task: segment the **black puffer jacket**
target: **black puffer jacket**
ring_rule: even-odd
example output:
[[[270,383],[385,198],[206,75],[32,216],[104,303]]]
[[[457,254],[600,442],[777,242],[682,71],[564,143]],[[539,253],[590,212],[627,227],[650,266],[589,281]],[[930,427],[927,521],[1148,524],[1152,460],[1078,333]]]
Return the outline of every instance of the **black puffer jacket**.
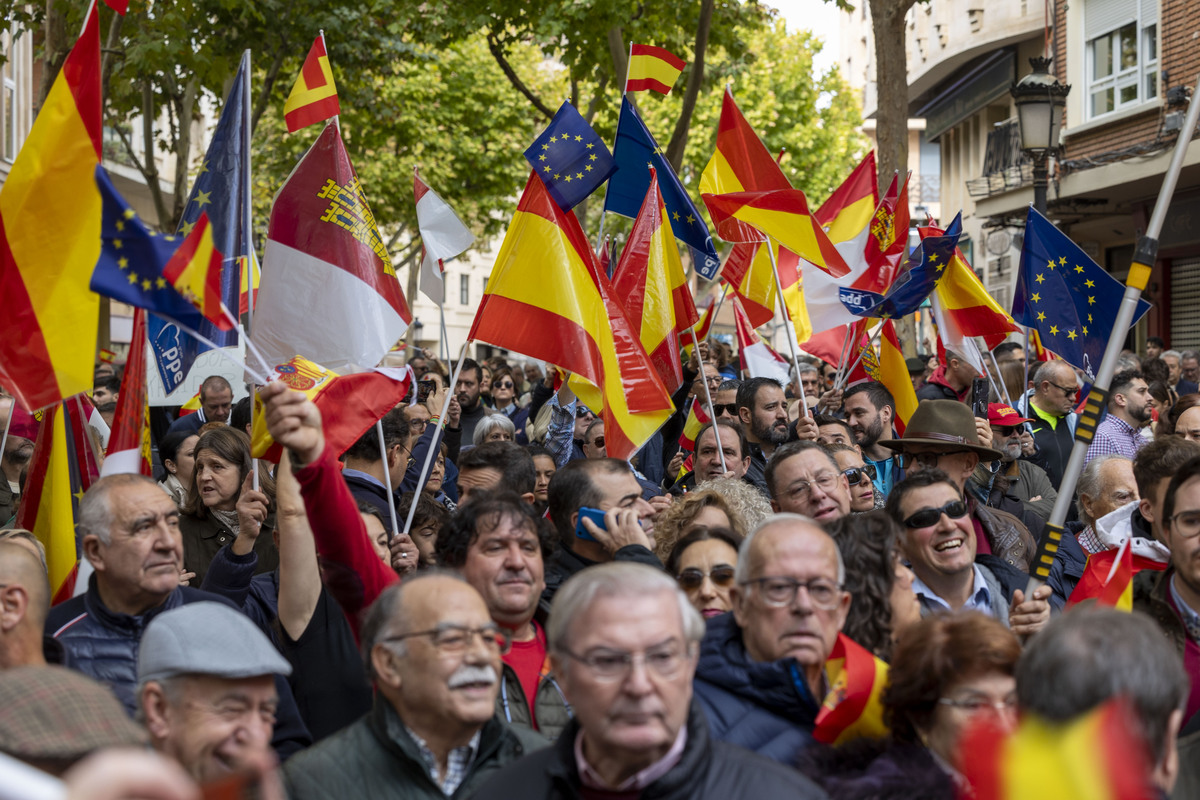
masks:
[[[702,711],[693,701],[687,723],[687,741],[680,761],[663,776],[646,787],[640,795],[647,800],[721,800],[783,798],[791,800],[820,800],[828,797],[823,790],[795,771],[736,746],[712,739]],[[580,724],[573,720],[553,746],[528,756],[498,772],[474,795],[473,800],[489,800],[575,798],[580,796],[581,782],[574,755],[574,748]]]

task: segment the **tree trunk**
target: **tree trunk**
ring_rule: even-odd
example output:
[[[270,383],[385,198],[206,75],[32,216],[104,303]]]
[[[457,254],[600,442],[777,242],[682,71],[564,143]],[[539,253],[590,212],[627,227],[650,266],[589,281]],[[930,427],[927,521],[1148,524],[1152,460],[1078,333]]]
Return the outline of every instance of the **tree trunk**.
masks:
[[[614,76],[619,81],[618,88],[623,94],[625,88],[624,81],[628,71],[628,48],[623,39],[623,28],[619,26],[611,26],[607,33],[607,41],[614,68]]]
[[[155,206],[159,227],[165,231],[169,231],[170,213],[167,208],[161,189],[155,154],[153,127],[155,116],[152,87],[147,80],[142,87],[142,127],[144,156],[141,163],[143,175]]]
[[[68,29],[67,13],[68,3],[64,0],[46,0],[44,62],[41,82],[34,109],[35,113],[40,110],[63,64],[73,45],[73,40]]]
[[[704,60],[714,7],[716,0],[702,0],[697,32],[694,59],[685,94],[683,98],[681,112],[666,151],[666,157],[677,173],[681,169],[690,127],[690,123],[704,76],[705,66]]]

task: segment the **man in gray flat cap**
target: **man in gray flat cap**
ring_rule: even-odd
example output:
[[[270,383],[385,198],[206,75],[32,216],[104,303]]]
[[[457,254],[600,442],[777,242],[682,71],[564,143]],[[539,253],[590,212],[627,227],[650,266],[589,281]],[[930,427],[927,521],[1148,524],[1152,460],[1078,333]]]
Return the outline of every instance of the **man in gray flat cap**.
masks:
[[[274,675],[290,675],[291,667],[254,623],[236,610],[215,602],[197,602],[164,612],[154,618],[143,635],[138,658],[138,703],[154,748],[178,761],[198,782],[207,782],[247,768],[259,768],[269,761],[278,699]]]

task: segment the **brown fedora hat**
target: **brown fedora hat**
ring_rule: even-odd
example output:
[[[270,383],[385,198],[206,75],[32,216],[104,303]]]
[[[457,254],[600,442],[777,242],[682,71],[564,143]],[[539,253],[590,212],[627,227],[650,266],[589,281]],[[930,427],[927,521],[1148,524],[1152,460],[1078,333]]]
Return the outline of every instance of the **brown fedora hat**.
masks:
[[[965,449],[977,453],[983,461],[1001,460],[1004,454],[997,450],[980,445],[972,411],[966,404],[955,400],[941,399],[921,400],[909,421],[901,439],[881,440],[879,444],[894,450],[903,450],[907,444],[921,444],[941,446],[949,450]]]

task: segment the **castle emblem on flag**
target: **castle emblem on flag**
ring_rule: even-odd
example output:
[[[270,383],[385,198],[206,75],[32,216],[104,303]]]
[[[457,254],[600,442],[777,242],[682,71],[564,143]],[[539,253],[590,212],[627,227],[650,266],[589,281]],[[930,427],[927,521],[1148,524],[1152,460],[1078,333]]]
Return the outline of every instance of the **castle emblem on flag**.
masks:
[[[328,179],[316,196],[330,200],[330,204],[319,219],[324,222],[331,222],[348,231],[355,239],[371,248],[383,260],[385,272],[395,275],[386,247],[379,234],[375,219],[364,197],[359,180],[356,176],[345,186],[338,185],[333,179]]]

